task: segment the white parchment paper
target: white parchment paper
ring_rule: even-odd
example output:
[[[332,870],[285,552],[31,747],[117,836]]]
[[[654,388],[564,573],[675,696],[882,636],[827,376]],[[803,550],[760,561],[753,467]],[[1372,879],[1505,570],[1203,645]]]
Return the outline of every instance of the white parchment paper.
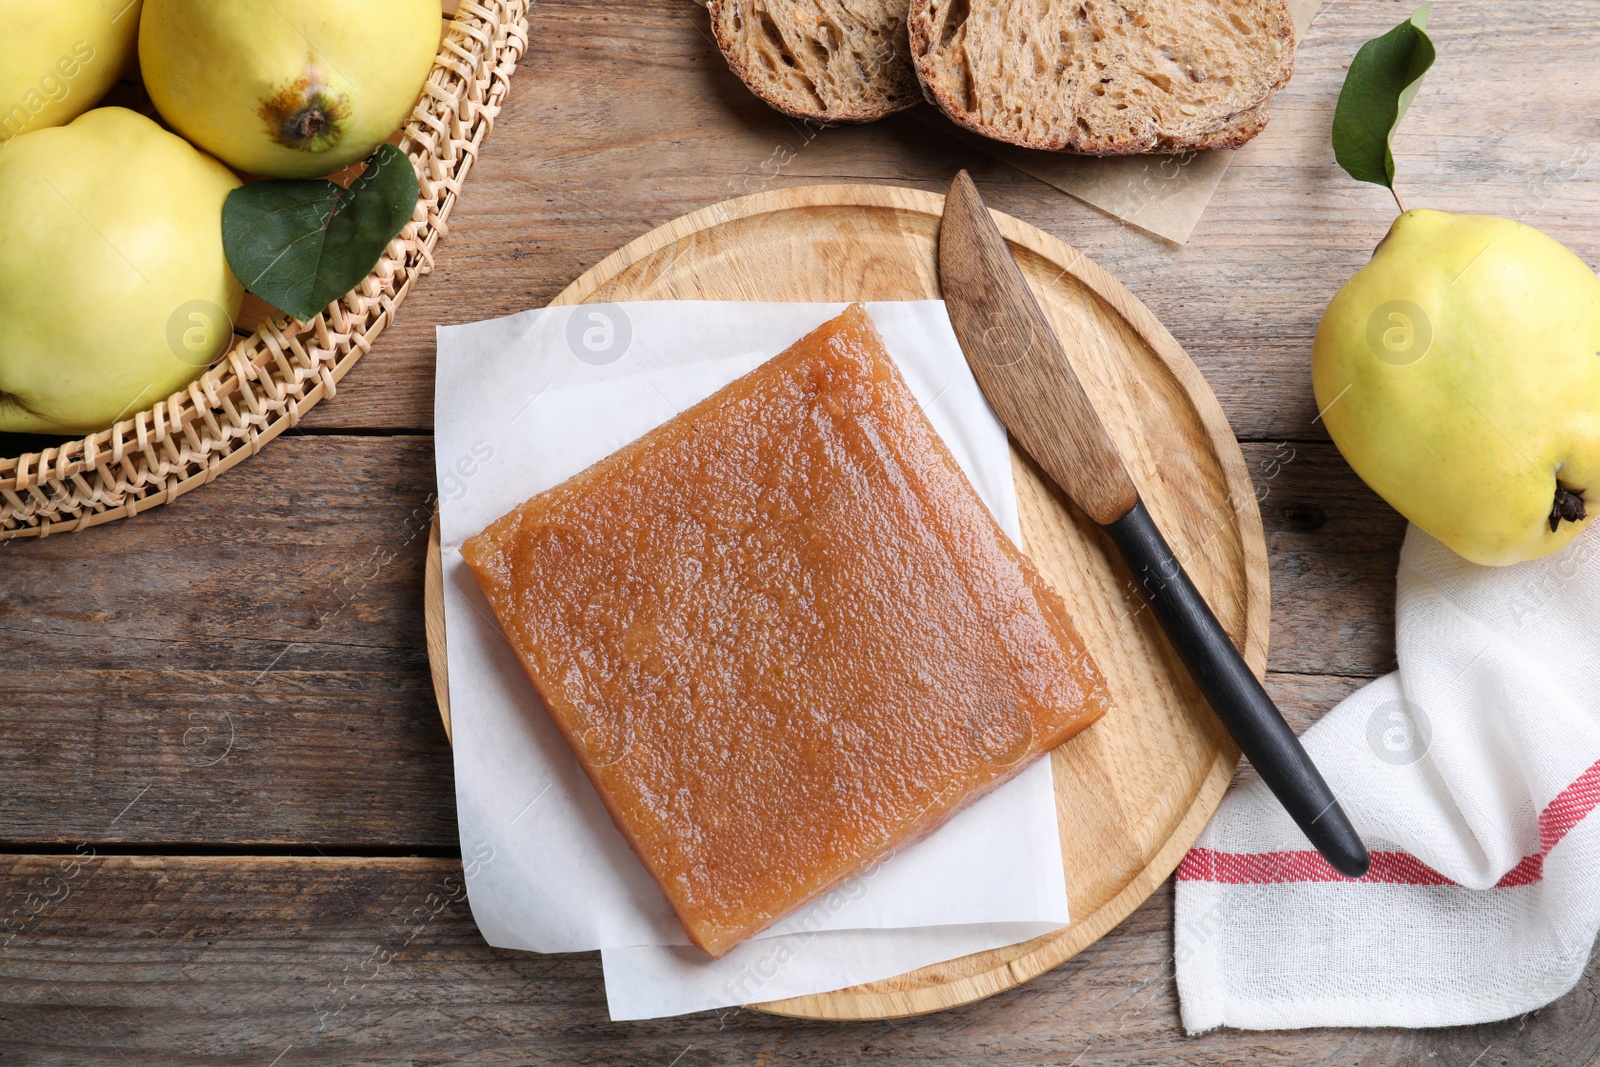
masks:
[[[495,947],[551,952],[601,949],[612,1017],[643,1018],[832,990],[1029,938],[1067,924],[1068,912],[1049,760],[1042,760],[929,836],[717,961],[691,946],[666,899],[621,837],[523,674],[458,550],[462,542],[526,499],[570,477],[756,366],[843,309],[844,305],[695,302],[651,302],[547,309],[439,330],[435,424],[458,817],[470,905],[483,936]],[[940,435],[1010,537],[1020,538],[1007,441],[964,362],[941,301],[868,304],[892,355]]]

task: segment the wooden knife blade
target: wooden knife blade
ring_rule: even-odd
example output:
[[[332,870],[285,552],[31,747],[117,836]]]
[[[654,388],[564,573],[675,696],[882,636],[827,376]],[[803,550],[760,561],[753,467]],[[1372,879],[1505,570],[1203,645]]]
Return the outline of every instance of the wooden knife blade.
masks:
[[[939,240],[939,272],[948,314],[971,369],[989,403],[1016,442],[1115,543],[1157,619],[1204,696],[1269,788],[1333,868],[1350,878],[1363,876],[1369,865],[1368,852],[1321,775],[1181,565],[1148,512],[1066,354],[969,176],[962,170],[948,193]]]
[[[939,242],[940,279],[949,316],[975,377],[1002,424],[1053,480],[1099,525],[1108,525],[1134,509],[1138,494],[1095,409],[966,171],[960,172],[947,198]]]

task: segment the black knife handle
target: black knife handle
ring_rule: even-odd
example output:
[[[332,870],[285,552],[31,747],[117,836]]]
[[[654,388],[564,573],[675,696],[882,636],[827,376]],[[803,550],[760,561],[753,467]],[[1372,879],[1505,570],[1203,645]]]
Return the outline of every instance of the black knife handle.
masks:
[[[1315,847],[1337,871],[1353,878],[1365,874],[1369,864],[1368,852],[1322,776],[1169,547],[1141,500],[1123,518],[1103,527],[1118,546],[1143,595],[1215,713],[1261,777]]]

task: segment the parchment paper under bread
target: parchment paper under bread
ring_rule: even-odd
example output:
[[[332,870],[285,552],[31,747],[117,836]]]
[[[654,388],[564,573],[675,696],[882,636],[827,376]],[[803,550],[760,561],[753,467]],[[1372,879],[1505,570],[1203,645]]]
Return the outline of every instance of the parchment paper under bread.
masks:
[[[1024,149],[981,137],[955,125],[932,107],[919,107],[911,113],[971,146],[1132,225],[1182,245],[1191,237],[1230,162],[1233,150],[1218,150],[1169,156],[1149,155],[1101,158]],[[1287,0],[1298,43],[1326,0]]]

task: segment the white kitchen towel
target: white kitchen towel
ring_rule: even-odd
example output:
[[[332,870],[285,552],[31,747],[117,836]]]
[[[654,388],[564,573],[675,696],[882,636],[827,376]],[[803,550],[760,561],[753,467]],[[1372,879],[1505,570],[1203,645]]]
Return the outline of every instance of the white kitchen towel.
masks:
[[[1326,865],[1257,779],[1232,791],[1177,873],[1175,958],[1184,1027],[1193,1034],[1224,1025],[1255,1030],[1320,1026],[1441,1026],[1495,1021],[1539,1008],[1573,988],[1585,969],[1600,923],[1600,816],[1589,815],[1600,801],[1600,536],[1590,531],[1550,558],[1505,568],[1479,568],[1413,527],[1401,552],[1396,611],[1398,670],[1347,698],[1304,734],[1304,742],[1372,852],[1372,868],[1360,881],[1343,878]]]

